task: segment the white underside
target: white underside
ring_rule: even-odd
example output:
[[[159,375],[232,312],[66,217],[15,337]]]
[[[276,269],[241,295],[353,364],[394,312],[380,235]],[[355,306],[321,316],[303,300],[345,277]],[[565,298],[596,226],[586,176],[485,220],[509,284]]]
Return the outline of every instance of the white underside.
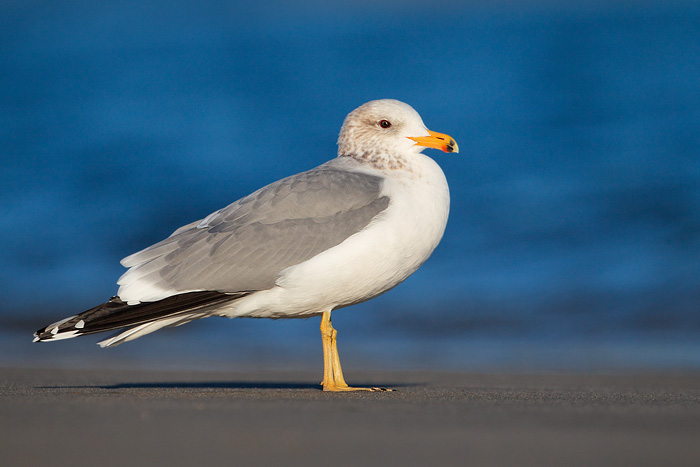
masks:
[[[449,208],[449,194],[445,177],[438,165],[426,156],[419,154],[412,158],[414,163],[410,170],[393,170],[385,182],[383,193],[390,196],[390,205],[362,231],[350,237],[340,244],[300,264],[283,270],[273,289],[258,292],[233,302],[218,310],[216,314],[231,317],[255,317],[272,318],[305,317],[368,300],[394,287],[418,269],[430,255],[441,239],[446,225]],[[367,168],[367,172],[376,174],[376,170]]]

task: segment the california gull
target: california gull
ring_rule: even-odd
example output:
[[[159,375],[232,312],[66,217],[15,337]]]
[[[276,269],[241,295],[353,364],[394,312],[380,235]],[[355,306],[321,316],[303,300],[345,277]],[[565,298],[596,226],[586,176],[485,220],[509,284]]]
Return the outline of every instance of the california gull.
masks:
[[[378,390],[348,386],[343,377],[336,344],[336,332],[331,323],[331,311],[371,299],[399,284],[425,262],[442,238],[449,212],[449,189],[444,175],[438,164],[420,152],[426,147],[448,152],[458,152],[458,146],[450,136],[428,130],[417,112],[405,103],[389,99],[367,102],[345,118],[338,140],[338,156],[316,168],[279,180],[199,220],[180,228],[164,240],[123,259],[120,263],[128,269],[118,281],[118,294],[102,304],[36,331],[34,341],[49,341],[112,330],[122,330],[114,336],[100,342],[101,347],[111,347],[161,329],[212,316],[274,318],[304,318],[320,314],[324,359],[323,389],[327,391]]]

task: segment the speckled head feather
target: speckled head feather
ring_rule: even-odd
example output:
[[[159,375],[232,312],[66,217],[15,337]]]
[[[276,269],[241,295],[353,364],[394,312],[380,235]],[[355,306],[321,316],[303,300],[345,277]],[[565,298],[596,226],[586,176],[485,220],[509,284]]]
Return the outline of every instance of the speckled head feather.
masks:
[[[401,159],[407,155],[419,153],[425,148],[414,143],[409,137],[427,136],[429,134],[419,114],[409,105],[399,101],[390,99],[371,101],[352,111],[346,118],[341,129],[338,140],[338,155],[342,157],[351,157],[369,163],[378,168],[387,168],[394,169],[403,166]]]

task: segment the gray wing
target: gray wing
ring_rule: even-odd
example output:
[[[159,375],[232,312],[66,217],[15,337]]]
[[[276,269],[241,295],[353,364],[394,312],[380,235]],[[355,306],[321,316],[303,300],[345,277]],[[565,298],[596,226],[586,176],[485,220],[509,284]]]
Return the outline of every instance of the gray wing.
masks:
[[[224,292],[254,291],[272,287],[282,269],[301,263],[338,244],[367,226],[374,217],[388,207],[389,197],[381,196],[382,178],[371,175],[335,169],[332,164],[324,164],[318,168],[286,178],[265,187],[210,215],[201,221],[189,224],[177,230],[167,239],[122,260],[123,265],[130,268],[119,280],[121,298],[128,300],[149,300],[138,296],[153,288],[170,291],[212,290]]]

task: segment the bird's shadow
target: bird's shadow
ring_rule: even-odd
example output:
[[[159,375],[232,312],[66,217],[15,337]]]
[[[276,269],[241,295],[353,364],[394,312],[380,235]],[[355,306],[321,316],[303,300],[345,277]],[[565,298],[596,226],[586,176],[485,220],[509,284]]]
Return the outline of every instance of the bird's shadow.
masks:
[[[319,389],[320,385],[316,384],[306,383],[274,382],[246,382],[233,381],[229,382],[164,382],[142,383],[121,383],[112,385],[96,386],[102,389],[109,389],[113,390],[124,389]]]
[[[227,382],[175,382],[123,383],[108,385],[82,385],[60,386],[39,386],[38,389],[96,389],[113,390],[136,389],[259,389],[276,390],[280,389],[295,390],[315,390],[322,391],[321,384],[305,383],[277,382],[241,382],[237,381]],[[410,387],[421,386],[421,383],[402,383],[382,385],[378,385],[375,383],[353,383],[352,386],[363,387],[375,387],[388,388],[392,389],[402,387]]]

